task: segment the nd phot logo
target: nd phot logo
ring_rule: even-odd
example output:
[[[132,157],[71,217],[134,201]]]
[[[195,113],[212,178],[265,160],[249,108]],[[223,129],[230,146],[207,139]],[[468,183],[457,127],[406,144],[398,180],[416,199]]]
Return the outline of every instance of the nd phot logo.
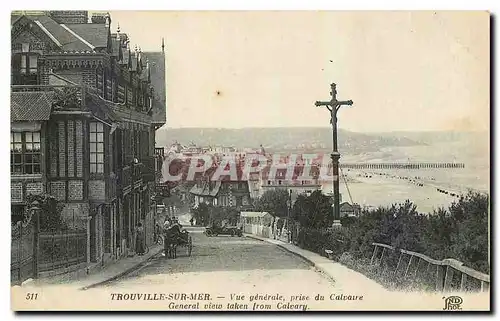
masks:
[[[445,301],[445,305],[443,309],[443,310],[448,311],[457,311],[462,310],[461,306],[463,302],[463,301],[462,297],[458,296],[450,296],[448,297],[443,297],[443,298]]]

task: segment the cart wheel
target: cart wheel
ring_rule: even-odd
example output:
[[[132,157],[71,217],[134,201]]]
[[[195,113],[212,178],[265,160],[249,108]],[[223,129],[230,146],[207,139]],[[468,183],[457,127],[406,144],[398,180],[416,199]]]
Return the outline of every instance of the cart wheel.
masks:
[[[191,236],[189,236],[188,247],[188,256],[191,256],[192,249],[193,245],[192,244],[192,240]]]

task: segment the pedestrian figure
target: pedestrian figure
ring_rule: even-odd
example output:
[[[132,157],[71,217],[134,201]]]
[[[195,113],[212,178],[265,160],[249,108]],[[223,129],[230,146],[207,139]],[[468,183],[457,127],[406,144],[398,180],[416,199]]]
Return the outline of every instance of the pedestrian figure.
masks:
[[[157,221],[155,225],[155,243],[159,243],[160,239],[161,241],[162,233],[162,228],[159,222]]]
[[[193,216],[190,220],[191,226],[195,225],[194,224],[194,220]]]
[[[136,252],[138,255],[142,255],[145,253],[144,234],[144,229],[142,225],[142,223],[138,223],[138,225],[136,229]]]

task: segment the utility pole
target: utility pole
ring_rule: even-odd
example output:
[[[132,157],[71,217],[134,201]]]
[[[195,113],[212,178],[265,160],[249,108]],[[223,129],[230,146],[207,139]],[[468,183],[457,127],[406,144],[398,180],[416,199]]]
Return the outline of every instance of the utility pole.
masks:
[[[341,101],[337,100],[336,84],[333,83],[330,85],[331,89],[330,95],[332,97],[330,101],[316,101],[315,106],[319,107],[326,106],[330,113],[331,118],[330,122],[332,125],[333,137],[333,150],[331,155],[333,171],[333,193],[334,201],[333,205],[334,209],[334,225],[340,226],[340,204],[339,181],[339,163],[340,153],[338,152],[337,131],[337,113],[341,106],[353,106],[353,100]]]

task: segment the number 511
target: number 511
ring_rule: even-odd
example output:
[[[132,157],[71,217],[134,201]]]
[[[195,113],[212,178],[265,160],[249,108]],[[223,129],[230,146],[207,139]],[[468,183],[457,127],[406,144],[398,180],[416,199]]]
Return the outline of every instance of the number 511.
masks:
[[[37,300],[38,294],[39,293],[27,293],[26,298],[26,300]]]

